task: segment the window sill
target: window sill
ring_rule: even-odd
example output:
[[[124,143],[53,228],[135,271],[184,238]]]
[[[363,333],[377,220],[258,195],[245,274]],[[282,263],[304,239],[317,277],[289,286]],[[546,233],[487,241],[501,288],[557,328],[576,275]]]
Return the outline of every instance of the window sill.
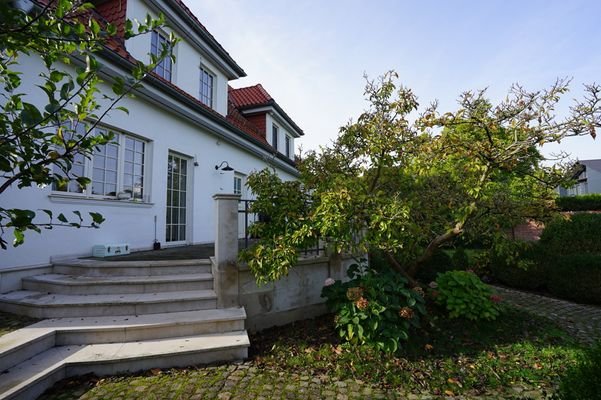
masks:
[[[136,207],[149,208],[155,205],[154,203],[142,202],[143,201],[122,200],[107,198],[106,199],[95,197],[61,194],[53,193],[48,196],[51,202],[62,203],[68,203],[73,204],[73,203],[120,207]]]

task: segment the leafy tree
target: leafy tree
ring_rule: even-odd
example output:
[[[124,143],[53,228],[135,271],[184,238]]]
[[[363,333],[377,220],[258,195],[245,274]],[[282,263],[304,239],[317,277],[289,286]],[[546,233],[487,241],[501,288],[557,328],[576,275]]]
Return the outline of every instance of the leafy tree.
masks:
[[[112,110],[128,111],[116,104],[140,85],[141,80],[165,57],[173,57],[170,48],[177,42],[173,35],[158,56],[152,56],[148,66],[138,61],[128,76],[112,78],[110,93],[100,91],[102,81],[99,74],[103,67],[97,57],[110,46],[120,46],[123,40],[152,31],[163,24],[162,16],[157,19],[147,16],[143,23],[127,21],[124,32],[118,32],[116,26],[104,22],[94,11],[92,4],[76,0],[52,0],[43,2],[14,2],[25,6],[20,8],[8,2],[0,2],[0,89],[1,93],[0,136],[0,195],[11,187],[24,188],[32,186],[63,185],[74,179],[83,187],[90,183],[88,178],[71,176],[70,171],[76,156],[90,157],[97,146],[112,142],[112,133],[103,133],[93,129]],[[54,217],[51,210],[42,210],[46,220],[39,220],[35,210],[0,207],[0,246],[5,249],[7,228],[13,229],[15,247],[23,242],[26,230],[41,232],[41,228],[51,229],[55,226],[96,227],[105,220],[99,213],[90,213],[91,223],[85,223],[81,213],[74,211],[75,219],[70,221],[62,214]],[[19,69],[25,58],[40,60],[40,82],[37,86],[45,100],[42,105],[31,103],[31,93],[22,93],[23,77]]]
[[[584,100],[574,103],[567,118],[559,119],[554,113],[560,99],[568,90],[568,80],[559,80],[546,90],[530,92],[518,85],[513,86],[505,100],[494,106],[487,98],[485,91],[462,93],[457,111],[440,114],[435,103],[419,114],[417,98],[410,89],[396,85],[396,73],[390,72],[375,81],[368,81],[365,94],[370,106],[358,119],[341,128],[339,136],[330,146],[305,154],[299,164],[301,175],[300,183],[281,182],[273,172],[264,171],[248,178],[249,186],[259,199],[253,207],[256,211],[268,214],[271,222],[258,222],[253,228],[261,240],[243,255],[259,281],[276,279],[286,274],[296,260],[297,252],[293,251],[319,235],[336,252],[362,253],[378,250],[384,253],[391,266],[415,285],[415,274],[438,248],[460,236],[486,238],[496,246],[504,242],[503,230],[530,217],[544,221],[552,212],[556,186],[564,180],[565,172],[561,165],[546,166],[539,147],[546,143],[557,142],[569,136],[588,134],[595,138],[595,128],[601,124],[601,88],[596,85],[587,85]],[[302,197],[298,190],[311,198],[302,209],[298,200]]]

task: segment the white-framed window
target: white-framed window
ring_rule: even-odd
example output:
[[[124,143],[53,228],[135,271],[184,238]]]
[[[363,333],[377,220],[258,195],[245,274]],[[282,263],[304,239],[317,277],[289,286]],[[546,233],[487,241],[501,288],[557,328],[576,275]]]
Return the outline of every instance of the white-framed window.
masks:
[[[234,175],[234,184],[233,193],[237,195],[243,195],[244,186],[244,182],[245,176],[242,174],[236,172]]]
[[[279,130],[277,125],[273,124],[272,127],[272,145],[277,151],[278,149],[278,142]]]
[[[291,156],[291,141],[290,136],[286,135],[285,140],[285,154],[287,158],[290,158]]]
[[[67,177],[62,182],[53,184],[53,191],[58,192],[77,193],[91,197],[131,199],[148,201],[144,190],[145,168],[147,141],[127,134],[110,130],[114,135],[113,140],[106,144],[97,146],[89,159],[80,154],[76,155],[72,166]],[[87,177],[92,181],[84,190],[76,181],[76,177]],[[98,127],[91,134],[107,133],[109,129],[103,127]],[[84,133],[86,128],[84,124],[78,124],[76,131]],[[60,176],[65,176],[64,172],[55,168],[54,173]]]
[[[169,41],[166,35],[158,31],[154,30],[151,36],[151,54],[158,57],[161,53],[165,45],[166,46],[170,46]],[[159,62],[154,70],[154,72],[166,80],[171,81],[172,77],[172,62],[171,57],[167,56]]]
[[[75,180],[80,177],[86,177],[85,171],[86,159],[84,155],[80,153],[74,155],[71,167],[67,176],[66,177],[65,172],[55,165],[53,167],[53,173],[58,176],[63,177],[62,181],[53,183],[53,190],[56,191],[71,193],[84,193],[84,188]],[[73,129],[77,135],[85,135],[86,131],[86,125],[82,123],[77,123]],[[68,129],[63,134],[64,139],[67,141],[72,140],[75,133]]]
[[[213,105],[213,96],[214,88],[215,76],[211,73],[204,67],[201,64],[200,69],[200,73],[199,100],[207,106],[212,107]]]

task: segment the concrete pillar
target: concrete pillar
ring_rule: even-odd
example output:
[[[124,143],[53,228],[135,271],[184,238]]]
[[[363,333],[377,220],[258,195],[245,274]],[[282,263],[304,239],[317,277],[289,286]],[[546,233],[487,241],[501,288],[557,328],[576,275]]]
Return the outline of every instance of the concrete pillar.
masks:
[[[330,277],[336,280],[340,280],[344,281],[346,277],[346,273],[343,262],[342,258],[342,254],[336,252],[332,252],[329,256],[329,262],[328,260],[329,268],[329,273]]]
[[[239,307],[239,274],[237,262],[238,254],[238,206],[241,195],[225,194],[215,194],[213,197],[215,201],[216,222],[215,243],[215,255],[212,269],[214,280],[214,289],[217,295],[217,308]]]

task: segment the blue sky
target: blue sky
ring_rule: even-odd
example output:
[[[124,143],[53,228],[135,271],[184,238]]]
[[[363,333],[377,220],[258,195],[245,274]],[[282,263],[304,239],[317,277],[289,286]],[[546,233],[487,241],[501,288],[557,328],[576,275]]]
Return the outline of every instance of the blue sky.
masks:
[[[392,68],[397,71],[403,84],[413,89],[424,106],[437,98],[443,111],[455,109],[457,96],[465,90],[487,88],[493,101],[503,98],[512,82],[519,82],[529,89],[540,89],[553,83],[557,77],[573,78],[571,91],[564,100],[565,105],[580,94],[583,83],[601,82],[601,1],[504,0],[470,1],[465,0],[413,1],[374,0],[370,1],[348,0],[188,0],[187,4],[207,28],[245,70],[249,76],[231,83],[237,87],[261,83],[307,134],[300,142],[305,149],[313,149],[326,144],[336,137],[339,127],[358,115],[367,107],[363,99],[364,73],[374,78]],[[580,159],[601,158],[601,137],[594,141],[588,137],[565,140],[560,146],[545,149],[545,154],[565,150]]]

